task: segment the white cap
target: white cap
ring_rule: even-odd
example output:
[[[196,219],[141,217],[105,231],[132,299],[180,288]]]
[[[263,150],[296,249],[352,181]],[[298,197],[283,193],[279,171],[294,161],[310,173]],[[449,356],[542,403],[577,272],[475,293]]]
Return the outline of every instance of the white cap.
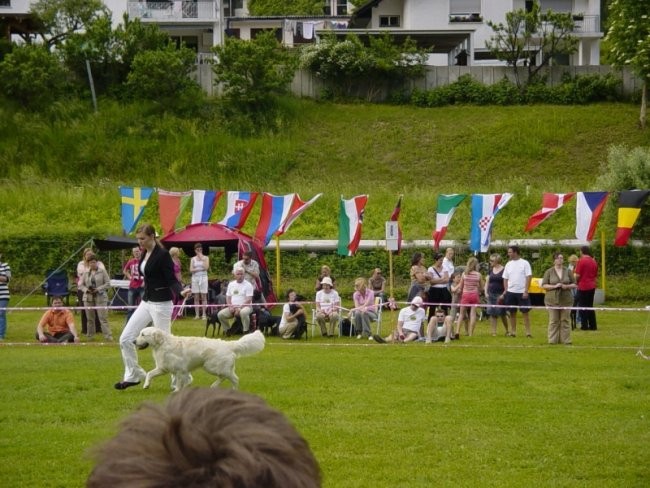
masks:
[[[321,285],[326,285],[333,286],[333,282],[332,282],[331,278],[326,276],[321,281]]]
[[[414,305],[420,307],[423,305],[423,300],[420,296],[415,296],[411,302],[411,305]]]

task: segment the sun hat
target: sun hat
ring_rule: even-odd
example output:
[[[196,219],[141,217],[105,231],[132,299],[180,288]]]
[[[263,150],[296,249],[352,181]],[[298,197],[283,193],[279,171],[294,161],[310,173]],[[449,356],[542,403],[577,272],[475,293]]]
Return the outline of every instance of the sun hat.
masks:
[[[333,286],[333,282],[332,282],[331,278],[326,276],[321,281],[321,285],[326,285]]]
[[[419,296],[417,296],[413,298],[411,302],[411,305],[414,305],[420,307],[423,305],[423,299]]]

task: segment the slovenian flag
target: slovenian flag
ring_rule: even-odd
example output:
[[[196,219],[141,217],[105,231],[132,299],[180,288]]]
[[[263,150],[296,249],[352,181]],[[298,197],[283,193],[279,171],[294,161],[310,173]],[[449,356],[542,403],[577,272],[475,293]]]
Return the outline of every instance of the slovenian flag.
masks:
[[[286,232],[295,220],[320,197],[323,195],[320,192],[307,202],[301,200],[298,194],[296,194],[292,204],[291,209],[289,216],[280,227],[276,233],[277,236],[281,235]]]
[[[630,190],[628,191],[621,191],[619,195],[619,203],[617,229],[614,244],[616,246],[625,246],[629,239],[634,225],[641,211],[641,209],[646,199],[650,194],[650,190]]]
[[[341,197],[340,205],[339,228],[338,255],[353,256],[357,251],[361,238],[364,209],[368,199],[367,195],[356,196],[349,200],[345,200]]]
[[[524,231],[526,232],[531,231],[552,215],[576,194],[574,193],[543,193],[542,208],[530,217],[526,227]]]
[[[179,219],[183,211],[188,204],[191,193],[190,191],[182,192],[172,192],[159,189],[159,216],[163,235],[167,235],[173,231],[178,227]]]
[[[513,195],[507,192],[502,194],[476,194],[472,195],[472,223],[471,232],[470,249],[475,252],[484,252],[488,251],[491,238],[491,232],[494,219],[500,210],[505,207]]]
[[[244,225],[252,209],[258,195],[258,193],[254,192],[228,191],[227,196],[227,207],[225,217],[218,223],[233,229],[241,229]]]
[[[134,187],[120,186],[119,188],[121,199],[121,216],[123,231],[127,234],[133,231],[143,212],[154,190],[153,188],[145,187]]]
[[[463,194],[445,194],[439,195],[436,214],[436,228],[432,235],[434,242],[434,248],[438,251],[440,242],[443,238],[447,231],[448,226],[456,210],[460,204],[467,196]]]
[[[255,239],[259,242],[266,246],[276,232],[284,223],[290,215],[292,206],[296,195],[295,193],[279,196],[273,195],[269,193],[263,193],[262,200],[262,206],[260,216],[255,234]]]
[[[591,241],[596,229],[597,223],[604,208],[608,196],[608,192],[577,192],[576,215],[576,238],[582,241]]]
[[[204,223],[209,222],[215,207],[222,193],[221,191],[203,190],[192,190],[193,198],[193,205],[191,221],[192,224],[197,223]]]

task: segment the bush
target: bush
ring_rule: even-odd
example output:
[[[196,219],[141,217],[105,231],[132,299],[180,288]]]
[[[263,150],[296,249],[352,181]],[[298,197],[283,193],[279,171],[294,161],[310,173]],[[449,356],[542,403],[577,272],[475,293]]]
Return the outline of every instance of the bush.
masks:
[[[0,90],[7,98],[16,102],[30,110],[37,110],[42,109],[63,97],[67,87],[67,74],[58,57],[41,46],[28,44],[15,47],[12,52],[6,55],[0,65]]]

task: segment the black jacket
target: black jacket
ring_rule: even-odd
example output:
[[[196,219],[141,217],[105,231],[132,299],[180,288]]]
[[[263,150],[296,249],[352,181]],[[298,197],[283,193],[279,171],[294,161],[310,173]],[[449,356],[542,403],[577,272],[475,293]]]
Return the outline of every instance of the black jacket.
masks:
[[[172,259],[168,251],[159,245],[156,245],[150,255],[145,265],[144,273],[142,273],[142,263],[147,255],[147,250],[143,251],[140,262],[140,266],[141,272],[144,276],[144,301],[157,302],[171,301],[173,298],[172,291],[180,296],[182,289],[174,274]]]

